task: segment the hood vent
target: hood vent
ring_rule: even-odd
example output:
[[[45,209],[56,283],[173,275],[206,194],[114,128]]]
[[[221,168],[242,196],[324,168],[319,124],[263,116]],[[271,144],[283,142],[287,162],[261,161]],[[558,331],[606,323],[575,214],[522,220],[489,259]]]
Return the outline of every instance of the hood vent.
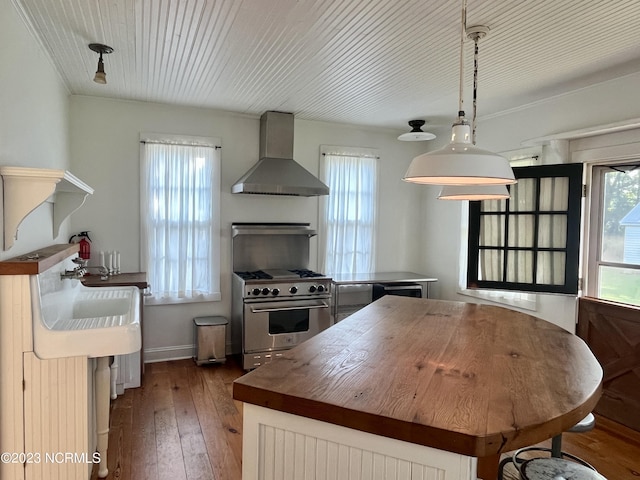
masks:
[[[231,193],[301,196],[316,196],[329,194],[329,188],[322,182],[302,166],[293,160],[294,115],[290,113],[268,111],[261,116],[260,129],[259,161],[232,186]]]

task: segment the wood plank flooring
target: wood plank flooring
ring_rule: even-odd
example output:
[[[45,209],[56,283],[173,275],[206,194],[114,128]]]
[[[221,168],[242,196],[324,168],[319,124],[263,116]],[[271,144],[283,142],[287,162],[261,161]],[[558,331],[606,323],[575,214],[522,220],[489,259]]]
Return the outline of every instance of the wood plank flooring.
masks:
[[[142,387],[128,390],[111,403],[111,421],[108,458],[109,480],[241,480],[242,428],[242,403],[232,400],[232,381],[244,373],[236,357],[228,357],[227,364],[199,367],[191,360],[147,364]],[[594,431],[580,434],[563,434],[563,449],[584,459],[596,467],[609,480],[638,480],[640,476],[640,433],[598,415]],[[505,479],[516,479],[507,469]],[[97,468],[94,468],[91,480],[97,480]]]

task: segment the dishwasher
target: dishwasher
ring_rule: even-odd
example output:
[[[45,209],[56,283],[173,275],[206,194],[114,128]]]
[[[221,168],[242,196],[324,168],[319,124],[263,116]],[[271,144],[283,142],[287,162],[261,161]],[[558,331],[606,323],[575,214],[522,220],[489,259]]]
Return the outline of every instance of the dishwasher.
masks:
[[[422,285],[418,283],[406,282],[395,282],[393,283],[381,283],[373,284],[372,293],[372,300],[374,301],[386,295],[391,295],[422,298]]]

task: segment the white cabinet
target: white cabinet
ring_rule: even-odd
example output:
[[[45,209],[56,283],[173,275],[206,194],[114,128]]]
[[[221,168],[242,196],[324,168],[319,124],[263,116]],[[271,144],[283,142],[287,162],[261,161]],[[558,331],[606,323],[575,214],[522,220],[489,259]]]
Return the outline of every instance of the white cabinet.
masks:
[[[14,454],[16,462],[0,462],[0,479],[5,480],[41,480],[51,478],[63,478],[67,480],[87,480],[91,471],[90,432],[90,403],[91,377],[90,360],[84,356],[49,360],[40,360],[33,352],[31,305],[29,275],[0,275],[0,426],[0,451]],[[78,455],[71,459],[59,456],[68,452]]]
[[[389,438],[282,412],[244,403],[243,408],[243,480],[319,479],[354,480],[374,480],[379,478],[398,480],[433,479],[458,480],[476,480],[477,462],[476,458]]]
[[[112,366],[115,372],[115,393],[118,395],[122,395],[125,389],[141,387],[141,351],[126,355],[119,355],[114,358],[114,364],[115,368]],[[114,398],[113,391],[112,392],[112,398]]]

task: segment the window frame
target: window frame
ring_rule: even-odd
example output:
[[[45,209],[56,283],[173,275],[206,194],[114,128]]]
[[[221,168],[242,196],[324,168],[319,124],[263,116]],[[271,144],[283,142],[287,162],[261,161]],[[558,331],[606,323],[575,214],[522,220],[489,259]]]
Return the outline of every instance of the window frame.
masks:
[[[375,271],[376,255],[376,245],[378,213],[379,169],[379,157],[377,153],[377,149],[362,147],[353,147],[326,145],[320,145],[320,171],[319,173],[320,179],[328,185],[330,189],[330,195],[335,195],[336,191],[329,183],[325,175],[326,157],[331,155],[367,158],[375,160],[375,180],[369,196],[373,202],[373,217],[371,225],[369,227],[371,231],[371,240],[370,253],[371,255],[369,272],[351,272],[354,273],[368,273]],[[327,270],[327,246],[328,220],[325,215],[328,199],[322,196],[319,203],[319,223],[320,227],[319,244],[319,266],[320,270],[327,274],[344,273],[349,272],[331,272]]]
[[[590,213],[587,225],[587,249],[585,258],[587,265],[585,276],[585,294],[594,298],[599,298],[600,282],[600,266],[610,266],[618,268],[628,268],[634,270],[640,270],[640,265],[620,263],[601,260],[602,244],[602,235],[604,211],[604,176],[607,171],[613,168],[640,165],[640,156],[635,156],[631,159],[616,161],[607,161],[590,164],[590,176],[589,209]],[[635,305],[626,303],[624,305]]]
[[[140,133],[140,224],[141,230],[140,241],[141,265],[144,270],[148,271],[148,259],[149,251],[146,213],[148,209],[148,193],[146,185],[146,172],[145,143],[152,143],[172,145],[209,147],[215,149],[213,160],[210,190],[212,205],[211,219],[208,228],[210,232],[211,243],[209,249],[209,261],[212,266],[210,292],[193,296],[177,297],[158,290],[158,285],[150,277],[150,285],[151,295],[146,297],[145,303],[151,305],[174,304],[216,301],[221,301],[221,295],[220,232],[221,160],[219,151],[222,147],[220,139],[215,137],[204,137],[183,135],[148,133]]]
[[[483,214],[481,210],[482,202],[469,202],[469,210],[467,268],[467,289],[505,290],[526,292],[568,294],[574,295],[578,294],[579,280],[581,219],[583,188],[583,164],[578,163],[520,167],[513,167],[514,173],[517,179],[533,178],[537,180],[536,208],[530,211],[519,211],[518,214],[535,215],[533,247],[511,247],[505,245],[508,241],[508,220],[510,215],[515,213],[509,211],[509,200],[505,200],[505,228],[504,243],[500,248],[490,247],[502,251],[533,251],[534,269],[532,277],[535,283],[536,275],[536,254],[541,251],[565,251],[565,275],[564,284],[560,285],[499,281],[478,280],[479,260],[479,253],[483,248],[479,245],[480,235],[480,219]],[[544,214],[562,213],[567,215],[567,235],[565,249],[538,247],[538,234],[540,210],[540,178],[566,177],[569,179],[568,192],[568,206],[566,211],[543,211]],[[508,267],[506,257],[503,266],[503,279]],[[495,214],[495,212],[485,212],[489,214]]]

